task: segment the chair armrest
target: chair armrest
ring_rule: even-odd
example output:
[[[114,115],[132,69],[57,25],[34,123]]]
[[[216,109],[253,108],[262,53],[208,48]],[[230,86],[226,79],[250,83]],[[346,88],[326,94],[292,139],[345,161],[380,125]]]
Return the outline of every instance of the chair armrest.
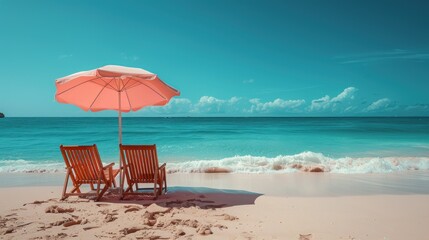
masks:
[[[166,165],[166,163],[163,163],[159,168],[159,170],[164,169],[165,169]]]
[[[111,163],[105,166],[103,166],[103,170],[113,167],[113,165],[116,163]]]

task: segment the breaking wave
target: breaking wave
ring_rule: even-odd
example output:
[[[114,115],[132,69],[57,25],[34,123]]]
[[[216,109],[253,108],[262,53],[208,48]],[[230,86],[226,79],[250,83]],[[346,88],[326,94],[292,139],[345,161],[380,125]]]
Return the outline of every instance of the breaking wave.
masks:
[[[187,173],[198,172],[207,172],[205,173],[220,172],[251,173],[281,173],[296,172],[300,171],[305,172],[327,172],[348,174],[365,173],[384,173],[415,170],[429,170],[429,157],[371,157],[353,158],[349,157],[339,158],[331,158],[326,156],[321,153],[307,152],[303,152],[295,155],[281,155],[273,158],[253,156],[248,155],[244,156],[238,156],[216,160],[201,160],[178,163],[169,163],[167,168],[170,173],[181,172]]]
[[[48,173],[61,172],[65,172],[65,166],[64,162],[50,161],[32,161],[20,159],[21,160],[0,160],[0,172],[17,173]]]
[[[429,157],[367,157],[355,158],[349,157],[335,158],[327,157],[321,153],[307,152],[303,152],[295,155],[280,155],[276,157],[253,156],[249,155],[241,156],[237,156],[215,160],[198,160],[181,162],[167,163],[167,169],[169,173],[279,173],[302,172],[325,172],[349,174],[368,173],[385,173],[406,171],[429,170]],[[64,162],[54,161],[7,160],[0,160],[0,172],[17,173],[44,173],[65,172],[65,167]]]

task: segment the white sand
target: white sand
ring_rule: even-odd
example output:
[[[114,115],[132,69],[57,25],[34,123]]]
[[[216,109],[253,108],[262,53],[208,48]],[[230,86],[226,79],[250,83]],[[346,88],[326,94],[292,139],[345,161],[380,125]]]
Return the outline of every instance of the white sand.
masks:
[[[61,190],[61,186],[47,187],[26,187],[0,188],[0,239],[57,239],[75,237],[82,239],[227,239],[402,239],[427,239],[429,235],[427,224],[429,220],[429,195],[422,189],[420,193],[413,187],[403,188],[413,182],[416,186],[427,184],[427,175],[419,173],[394,176],[382,175],[355,176],[322,174],[316,175],[280,175],[200,174],[168,175],[169,184],[173,186],[170,192],[156,201],[137,199],[120,201],[114,191],[97,203],[83,199],[71,198],[63,202],[58,201]],[[73,212],[51,213],[59,210],[56,206]],[[264,195],[248,192],[263,189]],[[391,187],[401,179],[402,183],[396,188]],[[23,205],[37,200],[42,202]],[[272,194],[273,189],[283,189]]]

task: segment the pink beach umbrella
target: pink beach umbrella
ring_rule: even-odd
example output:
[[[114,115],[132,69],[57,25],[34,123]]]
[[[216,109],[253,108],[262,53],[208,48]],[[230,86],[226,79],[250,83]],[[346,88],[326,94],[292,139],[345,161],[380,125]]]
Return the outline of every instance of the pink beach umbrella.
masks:
[[[79,72],[56,80],[56,87],[57,89],[55,97],[58,102],[72,104],[76,105],[85,111],[90,111],[95,112],[105,110],[114,110],[118,111],[119,139],[119,143],[122,143],[122,112],[136,111],[148,106],[162,106],[167,104],[172,97],[181,95],[179,91],[169,86],[157,77],[157,75],[142,69],[111,65],[108,65],[97,69]],[[119,180],[122,182],[122,175]]]

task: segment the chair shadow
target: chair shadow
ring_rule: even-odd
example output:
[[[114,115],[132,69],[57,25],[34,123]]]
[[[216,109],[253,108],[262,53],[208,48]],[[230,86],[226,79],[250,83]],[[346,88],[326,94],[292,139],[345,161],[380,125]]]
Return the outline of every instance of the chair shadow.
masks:
[[[148,206],[152,204],[155,204],[162,207],[177,208],[181,208],[198,207],[202,209],[214,209],[234,206],[247,205],[253,205],[258,197],[263,194],[240,190],[219,189],[203,187],[195,187],[175,186],[173,187],[169,187],[167,193],[160,196],[155,200],[149,196],[128,196],[121,200],[118,190],[117,188],[105,194],[100,202],[116,203],[123,204],[135,204],[144,206]]]

